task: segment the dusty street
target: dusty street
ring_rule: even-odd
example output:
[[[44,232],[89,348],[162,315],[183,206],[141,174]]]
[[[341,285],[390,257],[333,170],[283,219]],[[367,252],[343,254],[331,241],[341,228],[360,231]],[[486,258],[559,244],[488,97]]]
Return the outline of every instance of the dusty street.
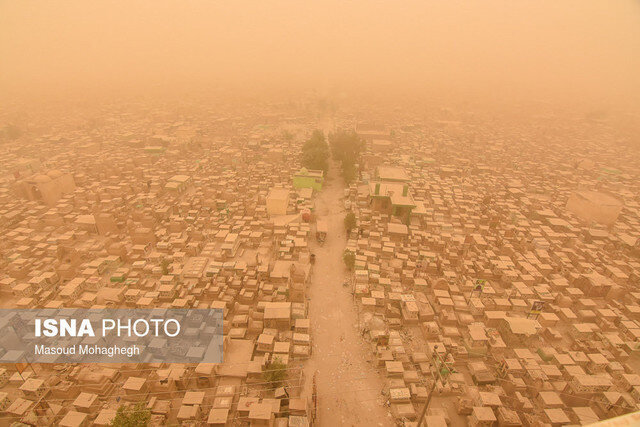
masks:
[[[374,365],[369,345],[361,338],[356,327],[357,314],[350,290],[341,285],[348,274],[342,260],[342,254],[346,245],[346,238],[343,223],[345,212],[342,203],[343,183],[339,175],[338,165],[333,164],[325,186],[318,196],[316,215],[328,222],[329,231],[325,246],[319,246],[313,238],[312,249],[317,258],[309,291],[310,305],[310,316],[314,336],[313,355],[306,365],[307,389],[311,390],[313,374],[317,371],[318,411],[318,421],[321,426],[351,425],[382,426],[394,425],[385,405],[386,397],[381,394],[384,384]]]

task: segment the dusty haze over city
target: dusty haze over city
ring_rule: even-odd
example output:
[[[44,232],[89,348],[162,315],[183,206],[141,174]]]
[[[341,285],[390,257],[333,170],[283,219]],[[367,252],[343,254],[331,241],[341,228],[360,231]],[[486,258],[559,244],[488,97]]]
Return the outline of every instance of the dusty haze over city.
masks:
[[[639,426],[640,413],[640,0],[259,0],[80,0],[0,0],[0,425],[311,427],[553,427],[597,424],[601,427]],[[81,324],[155,316],[155,309],[181,327],[173,335],[79,336],[65,317],[67,307]]]
[[[10,95],[119,93],[208,90],[222,88],[259,93],[267,91],[289,93],[297,89],[394,95],[423,94],[461,99],[471,97],[485,101],[557,100],[594,103],[606,106],[638,101],[640,90],[640,2],[628,0],[508,1],[333,1],[311,2],[289,1],[245,1],[223,2],[199,1],[47,1],[0,1],[0,88]]]

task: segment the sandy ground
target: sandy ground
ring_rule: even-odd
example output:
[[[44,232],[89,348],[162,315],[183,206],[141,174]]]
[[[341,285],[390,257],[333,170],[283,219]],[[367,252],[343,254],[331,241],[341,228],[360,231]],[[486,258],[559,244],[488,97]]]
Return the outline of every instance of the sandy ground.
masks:
[[[343,287],[342,283],[348,273],[342,261],[342,254],[346,245],[346,237],[343,224],[345,212],[343,205],[343,183],[338,174],[337,165],[333,164],[328,178],[316,202],[316,213],[319,218],[327,220],[329,231],[325,246],[318,246],[313,235],[311,250],[317,255],[311,285],[308,292],[313,342],[313,354],[305,366],[307,395],[310,397],[314,373],[317,372],[318,410],[318,426],[390,426],[395,424],[385,404],[386,397],[381,394],[385,383],[376,369],[370,345],[363,340],[356,327],[357,313],[350,289]]]

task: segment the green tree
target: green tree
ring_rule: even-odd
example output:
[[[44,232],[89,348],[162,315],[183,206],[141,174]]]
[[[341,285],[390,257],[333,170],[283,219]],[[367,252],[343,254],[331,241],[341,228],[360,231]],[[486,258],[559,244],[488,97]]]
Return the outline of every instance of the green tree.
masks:
[[[359,137],[355,131],[339,130],[329,135],[329,139],[333,158],[341,163],[342,167],[342,172],[344,180],[348,183],[354,180],[358,174],[355,166],[359,162],[361,154],[365,147],[365,143],[363,139]]]
[[[328,169],[329,147],[327,143],[323,132],[319,130],[315,130],[309,139],[304,144],[302,148],[302,162],[305,167],[309,169],[323,170],[326,173]]]
[[[356,168],[354,163],[353,163],[347,162],[349,163],[343,163],[342,168],[342,173],[345,183],[349,183],[353,181],[356,177],[357,173]]]
[[[111,422],[111,426],[120,427],[143,427],[148,425],[151,418],[151,411],[146,406],[146,402],[139,402],[134,406],[126,405],[122,405],[118,408],[115,416]]]
[[[280,357],[277,356],[272,359],[271,363],[267,364],[263,370],[263,374],[262,372],[264,382],[269,384],[270,388],[276,388],[282,385],[287,375],[287,365],[283,363]]]
[[[351,271],[354,269],[355,265],[355,254],[354,252],[347,249],[347,250],[344,251],[343,256],[343,261],[349,270]]]
[[[350,233],[356,226],[357,221],[354,213],[350,211],[346,215],[344,219],[344,225],[347,232],[348,233]]]
[[[364,140],[358,136],[355,130],[339,130],[329,135],[329,141],[331,148],[333,158],[343,163],[356,164],[362,151],[364,150],[365,146]]]

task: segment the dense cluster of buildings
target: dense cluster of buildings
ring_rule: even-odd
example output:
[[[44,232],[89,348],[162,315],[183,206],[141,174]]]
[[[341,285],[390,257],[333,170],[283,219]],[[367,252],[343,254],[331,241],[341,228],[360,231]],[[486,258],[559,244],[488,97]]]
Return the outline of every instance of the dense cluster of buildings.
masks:
[[[317,191],[323,191],[325,173],[300,167],[301,141],[322,124],[315,115],[279,105],[256,105],[226,112],[167,107],[163,109],[102,107],[91,116],[71,111],[24,120],[21,140],[0,146],[0,287],[2,308],[216,308],[224,311],[224,364],[30,364],[9,353],[0,354],[0,422],[70,426],[109,425],[119,407],[143,401],[154,425],[306,426],[314,423],[315,401],[303,369],[314,348],[307,290],[313,283],[313,253]],[[345,244],[356,256],[350,284],[360,331],[386,384],[383,392],[394,420],[400,425],[415,426],[430,393],[434,393],[423,419],[430,426],[502,426],[585,425],[640,409],[640,236],[638,154],[628,150],[606,123],[543,117],[527,122],[484,119],[460,113],[460,117],[416,117],[395,113],[372,118],[390,126],[355,125],[354,115],[332,123],[333,127],[353,127],[367,142],[356,181],[346,187],[344,204],[358,219]]]
[[[487,125],[447,120],[398,128],[392,144],[372,144],[377,140],[391,140],[390,131],[369,127],[360,135],[371,142],[364,156],[360,180],[349,187],[348,200],[359,221],[346,247],[357,255],[352,286],[359,312],[359,325],[387,379],[386,390],[391,411],[397,422],[418,421],[432,386],[436,390],[425,417],[428,425],[516,426],[583,425],[637,411],[640,404],[640,299],[640,230],[638,153],[630,151],[601,123],[557,123],[546,117],[557,129],[550,135],[539,130],[540,123]]]
[[[301,170],[296,160],[301,148],[287,135],[314,126],[301,119],[247,112],[244,117],[227,118],[205,114],[182,121],[179,113],[158,110],[133,113],[125,109],[93,112],[102,119],[86,118],[80,126],[65,116],[45,115],[36,122],[24,122],[24,137],[1,147],[2,185],[0,192],[0,289],[3,308],[216,308],[224,311],[224,364],[63,364],[30,364],[13,350],[0,355],[0,420],[42,426],[56,423],[65,426],[108,425],[121,405],[143,401],[150,411],[152,425],[230,425],[306,425],[311,422],[310,397],[301,393],[304,379],[301,365],[311,353],[312,339],[305,295],[310,279],[309,237],[312,225],[300,219],[303,212],[311,213],[313,192],[321,188],[323,176],[316,171]],[[265,374],[276,369],[286,372],[282,381]]]

